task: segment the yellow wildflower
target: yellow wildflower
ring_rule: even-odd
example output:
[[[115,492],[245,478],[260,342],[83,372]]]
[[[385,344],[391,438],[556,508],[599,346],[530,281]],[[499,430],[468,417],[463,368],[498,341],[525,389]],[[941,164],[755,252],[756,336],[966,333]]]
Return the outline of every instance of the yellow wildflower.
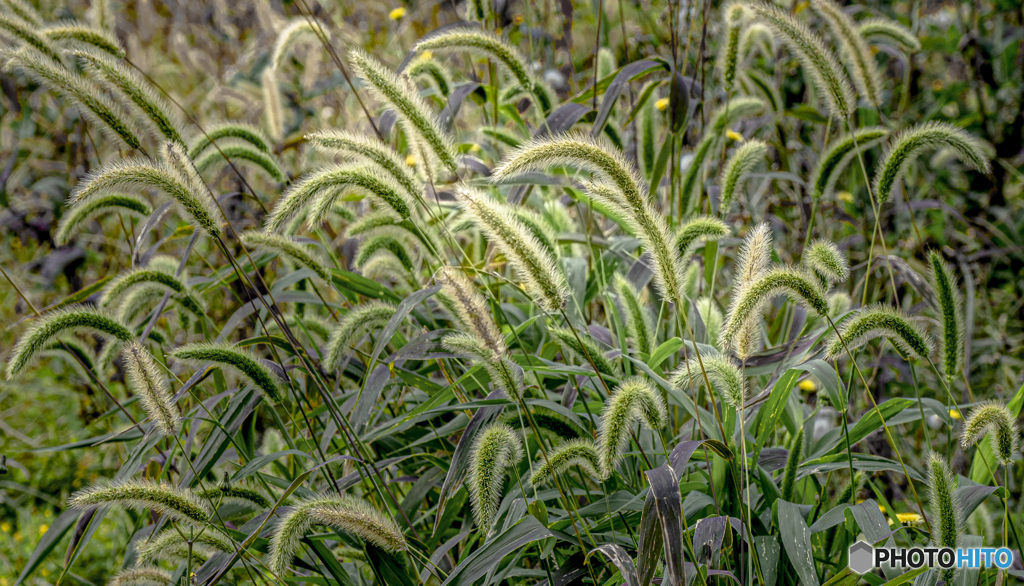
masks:
[[[846,191],[842,191],[837,194],[837,198],[847,203],[852,203],[854,199],[852,194]]]
[[[813,380],[806,379],[800,382],[799,387],[802,391],[809,392],[814,392],[817,390],[817,386]]]
[[[732,140],[741,143],[745,141],[744,137],[738,133],[732,130],[727,130],[727,137]]]
[[[417,161],[416,157],[413,155],[408,155],[405,160],[405,162],[408,166],[412,167],[416,165]]]
[[[949,415],[952,419],[960,421],[962,421],[962,418],[960,412],[954,409],[950,409],[952,410],[949,410]]]
[[[513,23],[516,25],[520,25],[523,23],[524,19],[523,15],[519,14],[515,14],[513,18]]]
[[[49,576],[50,572],[48,568],[42,568],[40,571],[41,576],[45,578]]]
[[[12,527],[10,523],[5,521],[6,522],[0,523],[0,533],[8,533],[10,532]]]
[[[421,60],[428,60],[432,58],[432,52],[428,50],[425,50],[427,51],[423,51],[420,55]]]
[[[401,19],[405,16],[407,11],[405,7],[399,7],[392,10],[389,15],[389,18],[396,21]]]
[[[917,524],[922,522],[923,518],[920,514],[914,513],[898,513],[896,516],[900,523],[905,524]]]
[[[39,534],[41,535],[45,534],[48,530],[50,526],[46,524],[42,524],[39,528]]]
[[[664,111],[668,108],[670,101],[668,98],[662,98],[656,101],[655,106],[659,111]]]

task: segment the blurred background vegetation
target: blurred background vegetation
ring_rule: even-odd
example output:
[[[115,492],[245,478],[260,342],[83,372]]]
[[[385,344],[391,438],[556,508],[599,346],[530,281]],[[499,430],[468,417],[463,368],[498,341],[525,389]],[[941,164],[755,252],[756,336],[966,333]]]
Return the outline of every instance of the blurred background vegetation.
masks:
[[[889,242],[923,274],[923,250],[941,247],[962,272],[966,293],[970,384],[992,398],[1007,399],[1022,382],[1024,299],[1024,154],[1021,147],[1024,134],[1024,4],[1017,0],[979,0],[972,2],[866,0],[857,9],[897,19],[916,32],[923,49],[909,58],[893,51],[885,77],[901,79],[898,117],[904,127],[920,120],[946,120],[986,140],[994,150],[992,175],[946,173],[938,158],[907,179],[917,194],[909,215],[905,198],[887,209],[885,234],[900,235]],[[0,265],[41,311],[121,270],[131,261],[126,234],[134,228],[113,218],[67,247],[56,247],[53,237],[69,190],[99,163],[93,141],[74,108],[64,107],[50,92],[3,72],[0,105]],[[255,0],[130,0],[105,3],[45,0],[33,4],[50,20],[76,18],[110,27],[126,47],[128,58],[199,120],[243,120],[261,126],[260,77],[279,32],[298,11],[290,2]],[[111,443],[98,450],[52,449],[115,430],[113,411],[66,361],[48,361],[26,380],[0,382],[0,453],[7,454],[6,473],[0,476],[0,586],[9,586],[71,491],[120,468],[124,444]],[[564,98],[590,85],[599,2],[603,9],[602,44],[621,65],[650,55],[668,56],[670,5],[663,0],[498,0],[502,23],[514,43],[528,42],[545,80]],[[307,1],[316,18],[330,25],[334,47],[362,46],[396,66],[420,35],[457,19],[461,7],[451,0],[403,3]],[[283,84],[284,132],[280,158],[296,175],[303,166],[302,134],[319,128],[342,128],[360,110],[332,56],[318,44],[300,45]],[[120,566],[127,518],[112,512],[67,579],[98,580]],[[702,23],[700,14],[720,9],[719,1],[689,2],[672,3],[690,34],[687,55],[700,78],[712,69],[719,22]],[[33,313],[6,279],[0,281],[0,360],[6,359],[21,320]],[[850,224],[848,240],[864,244],[860,221],[867,203],[844,189],[837,205],[824,210],[826,222]],[[908,394],[910,387],[891,354],[877,369],[875,379],[878,397]],[[773,203],[777,221],[796,243],[805,231],[793,206],[782,198]],[[234,200],[229,219],[239,227],[258,227],[257,202]],[[786,102],[799,103],[804,90],[795,62],[782,87]],[[38,584],[50,583],[61,570],[62,555],[53,555],[30,580]],[[818,114],[797,108],[788,114],[812,118]],[[238,180],[226,172],[219,179],[226,185]],[[803,11],[809,4],[797,0],[791,10]],[[251,175],[257,194],[266,186]],[[214,302],[210,313],[224,312]]]

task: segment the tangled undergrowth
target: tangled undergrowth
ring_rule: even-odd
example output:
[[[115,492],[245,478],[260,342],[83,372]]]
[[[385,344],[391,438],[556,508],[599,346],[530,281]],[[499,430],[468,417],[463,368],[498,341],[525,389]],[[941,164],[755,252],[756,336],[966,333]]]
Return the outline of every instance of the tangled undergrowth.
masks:
[[[736,0],[723,4],[526,3],[473,1],[418,9],[371,7],[353,16],[313,3],[212,3],[202,20],[157,27],[163,14],[147,1],[52,7],[0,0],[6,138],[3,198],[9,230],[2,265],[14,339],[5,354],[6,392],[23,399],[58,383],[79,406],[77,436],[36,442],[7,417],[9,481],[1,514],[21,523],[17,508],[46,497],[55,512],[26,557],[4,554],[9,583],[212,584],[623,584],[1003,584],[1022,578],[1019,426],[1024,397],[1020,368],[1020,215],[1022,14],[984,3],[951,9],[971,30],[958,47],[967,81],[944,94],[933,63],[952,53],[930,5],[843,6],[829,0],[788,5]],[[861,576],[848,568],[848,547],[858,539],[877,545],[1009,548],[1016,558],[1008,570],[881,569]],[[56,462],[94,469],[87,477],[47,488],[37,481]]]

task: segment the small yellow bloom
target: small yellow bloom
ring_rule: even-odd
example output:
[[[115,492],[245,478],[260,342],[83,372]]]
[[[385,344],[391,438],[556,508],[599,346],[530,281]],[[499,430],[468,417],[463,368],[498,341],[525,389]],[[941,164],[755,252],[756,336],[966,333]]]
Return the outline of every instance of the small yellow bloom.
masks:
[[[408,155],[405,160],[406,165],[412,167],[416,165],[417,161],[416,157],[413,155]]]
[[[962,421],[962,418],[960,412],[956,410],[949,410],[949,415],[952,419],[960,421]]]
[[[470,151],[473,152],[477,152],[481,151],[481,147],[479,146],[480,145],[475,143],[470,146]]]
[[[905,524],[917,524],[922,522],[923,518],[920,514],[914,513],[898,513],[896,516],[900,523]]]
[[[11,530],[11,524],[8,522],[2,522],[4,523],[0,523],[0,532],[5,533],[9,533]]]
[[[802,391],[809,392],[814,392],[817,390],[817,386],[811,379],[806,379],[800,382],[799,387]]]
[[[837,198],[847,203],[852,203],[854,199],[853,195],[850,192],[844,191],[837,193]]]
[[[16,542],[21,542],[23,538],[21,533],[20,532],[16,532],[13,537]]]
[[[931,89],[936,92],[940,91],[942,90],[944,86],[943,82],[939,79],[935,79],[932,83],[931,85]]]
[[[420,54],[422,60],[428,60],[432,58],[432,52],[428,50],[424,51]]]
[[[804,10],[805,10],[810,7],[810,3],[808,2],[801,2],[795,6],[794,11],[795,14],[798,14]]]
[[[405,16],[407,11],[405,7],[399,7],[392,10],[389,15],[389,18],[396,21],[401,19]]]
[[[516,14],[513,18],[513,21],[515,25],[520,25],[524,22],[524,17],[520,14]]]
[[[669,98],[662,98],[657,100],[655,104],[656,108],[660,111],[666,111],[668,107],[670,102]]]
[[[727,130],[727,137],[732,140],[741,143],[745,141],[744,137],[738,133],[731,130]]]
[[[40,571],[41,576],[45,578],[46,577],[50,574],[50,573],[49,569],[45,568],[42,568]]]
[[[46,524],[44,524],[39,527],[39,534],[42,535],[46,533],[50,527]]]

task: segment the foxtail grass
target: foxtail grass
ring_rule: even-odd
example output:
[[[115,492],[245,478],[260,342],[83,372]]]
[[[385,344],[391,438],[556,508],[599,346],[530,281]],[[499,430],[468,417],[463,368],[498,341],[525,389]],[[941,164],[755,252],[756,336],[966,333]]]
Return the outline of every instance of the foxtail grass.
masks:
[[[468,487],[475,523],[485,531],[489,529],[498,509],[507,471],[510,467],[516,466],[523,456],[522,444],[519,437],[511,427],[502,423],[495,423],[482,430],[473,445],[470,457]]]
[[[389,552],[405,551],[408,547],[401,530],[394,520],[363,499],[346,494],[338,496],[319,495],[305,498],[293,505],[290,511],[284,514],[275,529],[271,539],[267,565],[277,576],[285,576],[306,532],[313,527],[322,525],[354,535]]]
[[[623,458],[630,439],[631,428],[638,422],[644,424],[647,428],[657,432],[667,424],[667,412],[661,396],[646,378],[634,377],[624,381],[616,387],[607,401],[603,410],[598,434],[597,449],[603,477],[607,478],[612,474],[619,461]]]
[[[174,436],[181,431],[181,414],[173,398],[166,380],[149,351],[140,342],[134,341],[125,345],[122,351],[124,359],[127,383],[135,395],[139,397],[144,409],[157,428],[163,435]]]
[[[269,368],[263,365],[251,351],[242,347],[219,343],[198,342],[186,345],[174,350],[170,355],[175,358],[196,365],[209,362],[223,368],[228,368],[241,374],[261,390],[266,398],[272,403],[279,403],[283,397],[279,387]]]
[[[85,331],[100,334],[108,338],[124,343],[132,341],[134,336],[127,326],[118,320],[102,312],[82,307],[71,307],[52,311],[36,319],[18,340],[7,363],[6,374],[8,381],[19,375],[59,336],[65,333]]]
[[[949,148],[956,154],[958,159],[968,167],[987,174],[990,168],[989,159],[984,150],[980,141],[962,129],[943,122],[926,122],[901,132],[892,139],[876,168],[873,190],[879,201],[885,202],[891,199],[893,189],[905,174],[914,157],[924,149],[937,148]]]
[[[871,340],[881,337],[887,338],[901,351],[911,357],[926,360],[933,352],[933,342],[930,336],[911,321],[899,310],[885,305],[875,305],[863,308],[856,316],[845,321],[841,324],[838,332],[827,345],[826,360],[834,359],[844,354],[846,348],[852,350],[865,344]]]
[[[68,505],[73,508],[82,509],[93,507],[117,507],[139,511],[149,510],[166,516],[170,519],[198,527],[206,525],[213,511],[190,489],[152,481],[128,479],[114,482],[100,482],[72,494],[68,501]]]
[[[1016,416],[1005,406],[1000,403],[992,401],[976,406],[971,410],[964,424],[961,437],[961,445],[965,451],[977,443],[987,433],[991,433],[991,442],[992,448],[1000,463],[1007,466],[1012,465],[1014,456],[1018,453],[1019,439],[1019,431],[1016,421]]]

